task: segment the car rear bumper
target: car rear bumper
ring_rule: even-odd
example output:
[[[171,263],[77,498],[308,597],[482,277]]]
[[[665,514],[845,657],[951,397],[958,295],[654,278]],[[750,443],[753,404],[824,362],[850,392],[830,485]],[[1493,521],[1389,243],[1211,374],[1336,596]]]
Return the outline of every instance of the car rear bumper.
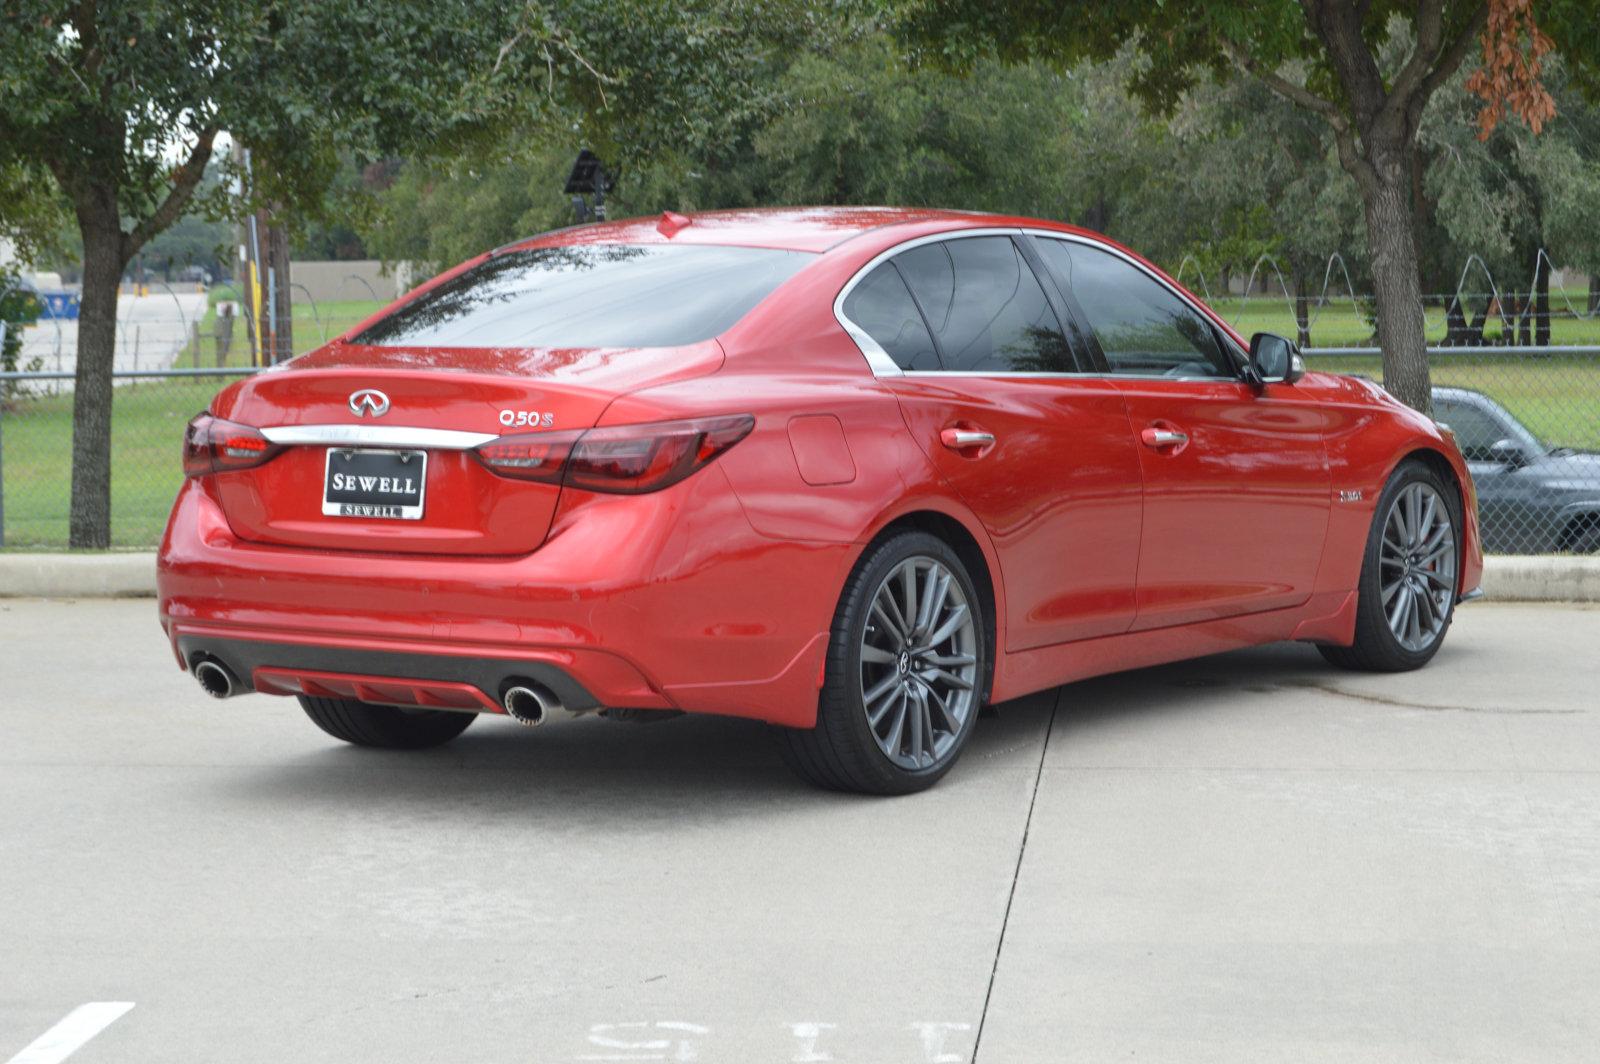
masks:
[[[392,555],[270,546],[239,540],[202,481],[187,481],[175,505],[156,568],[161,619],[181,668],[202,656],[222,661],[248,688],[293,694],[282,676],[326,673],[359,678],[467,685],[485,695],[477,709],[498,703],[508,679],[531,678],[556,692],[569,709],[620,708],[676,709],[750,717],[797,727],[813,723],[829,625],[855,546],[772,540],[753,531],[720,470],[713,467],[666,491],[640,496],[577,496],[559,511],[544,546],[517,558]],[[257,683],[261,669],[275,670],[267,683]],[[408,702],[393,690],[387,701]]]

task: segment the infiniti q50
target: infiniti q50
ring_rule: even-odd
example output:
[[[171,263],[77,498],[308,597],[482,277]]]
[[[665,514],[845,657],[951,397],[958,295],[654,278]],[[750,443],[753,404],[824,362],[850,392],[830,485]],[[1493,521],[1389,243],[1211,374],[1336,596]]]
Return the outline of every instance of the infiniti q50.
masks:
[[[186,430],[183,485],[159,555],[160,615],[177,662],[211,693],[292,695],[321,729],[352,744],[419,749],[448,741],[485,713],[535,725],[557,714],[649,719],[685,712],[753,717],[775,726],[788,762],[822,786],[883,794],[922,789],[951,769],[977,724],[980,707],[1092,675],[1278,640],[1310,641],[1335,666],[1373,670],[1415,669],[1431,659],[1482,570],[1472,480],[1449,433],[1365,380],[1307,372],[1290,342],[1264,333],[1246,340],[1148,261],[1096,234],[1043,220],[923,210],[840,208],[677,214],[579,227],[506,245],[443,274],[325,347],[225,388]]]

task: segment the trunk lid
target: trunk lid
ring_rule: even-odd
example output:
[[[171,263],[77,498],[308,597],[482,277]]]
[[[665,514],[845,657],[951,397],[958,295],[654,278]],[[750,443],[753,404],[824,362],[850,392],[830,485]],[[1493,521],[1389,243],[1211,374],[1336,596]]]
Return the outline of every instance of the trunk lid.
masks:
[[[508,479],[486,470],[469,448],[498,435],[591,428],[616,396],[639,388],[714,372],[722,363],[721,347],[711,341],[676,348],[521,350],[370,347],[336,343],[242,382],[219,397],[212,410],[217,416],[256,427],[290,445],[263,466],[214,475],[217,496],[233,532],[244,540],[295,547],[432,554],[501,555],[529,553],[545,540],[559,497],[559,486]],[[420,519],[325,514],[324,488],[336,457],[344,469],[348,451],[424,451]],[[388,403],[380,414],[376,398],[357,414],[351,397],[370,389]]]

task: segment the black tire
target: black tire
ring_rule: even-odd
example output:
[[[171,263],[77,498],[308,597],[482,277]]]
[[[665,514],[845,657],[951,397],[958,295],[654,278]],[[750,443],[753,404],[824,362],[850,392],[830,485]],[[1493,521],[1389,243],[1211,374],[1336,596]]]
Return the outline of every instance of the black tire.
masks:
[[[352,700],[322,698],[301,695],[298,699],[307,716],[322,730],[333,737],[358,746],[397,749],[423,749],[442,745],[462,733],[476,719],[477,714],[468,712],[420,709],[416,710],[368,704]]]
[[[1440,648],[1453,620],[1455,601],[1460,588],[1454,587],[1440,628],[1427,645],[1418,649],[1406,648],[1391,628],[1382,600],[1380,553],[1386,523],[1399,495],[1410,485],[1421,483],[1430,486],[1443,500],[1453,532],[1455,547],[1454,563],[1459,573],[1462,518],[1460,493],[1455,485],[1444,480],[1427,463],[1411,458],[1397,468],[1379,498],[1364,554],[1358,589],[1358,601],[1354,643],[1349,647],[1318,645],[1323,658],[1335,666],[1356,671],[1381,672],[1410,671],[1424,666]]]
[[[816,725],[809,729],[780,728],[780,749],[787,763],[801,778],[826,789],[877,795],[909,794],[932,786],[950,770],[969,740],[986,692],[991,640],[975,585],[956,552],[944,541],[923,531],[905,531],[888,537],[869,548],[848,578],[834,617]],[[959,729],[944,731],[948,747],[931,765],[909,769],[891,760],[869,724],[862,689],[862,645],[875,594],[897,567],[914,558],[935,561],[953,576],[973,620],[975,679]]]

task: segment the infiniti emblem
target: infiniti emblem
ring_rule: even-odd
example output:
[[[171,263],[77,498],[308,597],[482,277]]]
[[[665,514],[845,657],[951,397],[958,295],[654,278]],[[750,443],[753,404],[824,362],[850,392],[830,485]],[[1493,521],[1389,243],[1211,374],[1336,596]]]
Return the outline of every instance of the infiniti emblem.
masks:
[[[348,401],[349,408],[357,417],[378,417],[387,413],[390,407],[390,401],[384,393],[375,389],[361,389],[351,394]]]

